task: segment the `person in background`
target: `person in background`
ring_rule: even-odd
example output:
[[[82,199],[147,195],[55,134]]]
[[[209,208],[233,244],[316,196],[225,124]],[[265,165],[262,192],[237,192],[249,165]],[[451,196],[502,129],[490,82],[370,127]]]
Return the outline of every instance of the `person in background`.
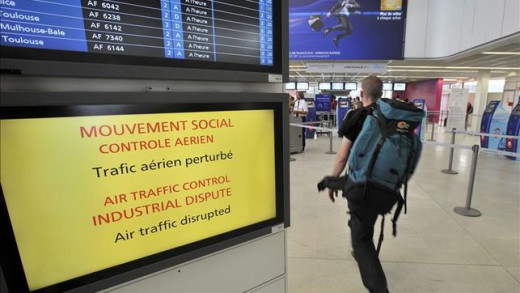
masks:
[[[465,120],[465,130],[467,130],[469,120],[469,116],[473,113],[473,107],[471,103],[469,102],[468,101],[467,106]]]
[[[302,122],[306,122],[306,118],[308,111],[307,103],[304,98],[304,94],[302,92],[298,92],[297,95],[297,99],[295,102],[292,114],[297,117],[301,117]],[[305,136],[305,128],[302,127],[302,150],[304,150],[306,145]]]
[[[374,187],[369,187],[366,190],[362,187],[351,189],[346,195],[350,216],[349,225],[351,232],[352,254],[357,262],[364,286],[372,293],[388,292],[386,277],[376,251],[373,241],[374,225],[381,209],[385,209],[387,213],[397,201],[396,197],[385,193],[385,191]],[[339,177],[344,170],[349,156],[350,151],[363,126],[365,119],[374,109],[375,104],[382,94],[382,80],[375,76],[370,76],[362,80],[361,92],[362,102],[363,106],[349,112],[342,125],[339,131],[339,135],[343,137],[338,153],[333,166],[331,176],[335,177]],[[329,189],[329,198],[333,203],[338,192]]]
[[[334,112],[336,108],[336,102],[337,104],[336,97],[333,93],[333,95],[331,95],[331,112]]]
[[[362,104],[361,100],[359,96],[356,96],[354,102],[353,108],[355,109],[359,109],[363,107],[363,102]]]

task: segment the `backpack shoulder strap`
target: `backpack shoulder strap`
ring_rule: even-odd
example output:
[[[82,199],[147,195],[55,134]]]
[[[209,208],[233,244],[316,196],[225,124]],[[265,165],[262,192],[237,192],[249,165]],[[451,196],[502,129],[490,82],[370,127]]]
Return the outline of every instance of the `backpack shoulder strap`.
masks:
[[[378,242],[376,251],[377,253],[377,255],[379,255],[382,243],[384,239],[384,229],[385,217],[384,215],[380,215],[382,216],[381,224],[381,228]]]

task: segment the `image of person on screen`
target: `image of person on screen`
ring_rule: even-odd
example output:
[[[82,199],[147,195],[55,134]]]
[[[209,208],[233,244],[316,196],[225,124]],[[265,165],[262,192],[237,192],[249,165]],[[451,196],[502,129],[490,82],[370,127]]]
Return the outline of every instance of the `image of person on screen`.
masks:
[[[340,31],[341,33],[337,34],[333,39],[334,45],[338,48],[339,40],[348,36],[353,33],[353,28],[348,16],[352,14],[359,13],[360,5],[354,0],[338,0],[332,8],[325,16],[329,17],[334,14],[337,20],[337,25],[328,28],[324,31],[324,35],[326,36],[333,31]]]

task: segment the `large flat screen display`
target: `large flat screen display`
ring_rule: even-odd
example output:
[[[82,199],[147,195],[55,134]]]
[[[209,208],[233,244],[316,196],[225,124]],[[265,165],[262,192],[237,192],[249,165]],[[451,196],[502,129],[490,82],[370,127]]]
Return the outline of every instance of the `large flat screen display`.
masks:
[[[281,0],[250,0],[246,1],[228,0],[215,1],[207,0],[167,0],[147,1],[139,0],[117,1],[89,1],[83,0],[61,1],[54,0],[46,1],[12,0],[1,2],[1,35],[0,40],[2,58],[120,64],[219,69],[281,73]]]
[[[331,83],[329,82],[320,82],[318,85],[319,90],[331,90]]]
[[[332,89],[335,90],[344,90],[344,83],[342,82],[332,82]]]
[[[19,262],[25,283],[16,287],[14,292],[43,290],[47,292],[61,291],[161,260],[253,230],[284,222],[281,142],[281,103],[210,103],[202,105],[177,104],[149,105],[95,105],[16,107],[1,107],[1,201],[3,241],[13,241],[11,252],[3,250],[1,259],[10,259],[1,266],[11,274]],[[12,238],[6,233],[12,228]]]
[[[289,0],[289,59],[294,60],[373,60],[404,59],[404,40],[407,0]]]
[[[394,83],[393,86],[393,90],[396,91],[405,91],[406,89],[406,83]]]
[[[302,91],[310,90],[309,89],[309,83],[307,82],[297,82],[296,85],[297,86],[297,90]]]
[[[357,90],[357,83],[353,82],[349,82],[345,83],[345,90]]]

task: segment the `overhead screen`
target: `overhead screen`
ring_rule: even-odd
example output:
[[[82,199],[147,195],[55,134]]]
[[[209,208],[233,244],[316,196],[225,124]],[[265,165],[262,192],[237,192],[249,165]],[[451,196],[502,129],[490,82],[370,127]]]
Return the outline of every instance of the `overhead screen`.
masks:
[[[329,82],[320,82],[318,85],[319,90],[331,90],[331,83]]]
[[[305,90],[305,91],[309,89],[309,83],[307,82],[297,82],[296,85],[296,89],[299,90]]]
[[[296,88],[296,82],[289,82],[285,84],[286,91],[287,90],[295,90]]]
[[[0,208],[2,236],[5,245],[2,251],[2,267],[9,269],[8,286],[15,292],[42,290],[60,292],[151,264],[261,229],[267,229],[284,222],[283,160],[282,149],[282,102],[179,104],[164,103],[157,105],[143,104],[50,106],[28,107],[1,107],[1,189]],[[21,283],[10,280],[14,274]]]
[[[332,82],[332,90],[344,90],[344,83],[342,82]]]
[[[405,91],[406,89],[406,83],[394,83],[393,86],[393,90],[396,91]]]
[[[346,83],[345,84],[345,90],[357,90],[357,83],[348,82]]]
[[[289,32],[289,58],[293,60],[374,60],[403,59],[407,0],[378,0],[374,1],[356,0],[343,1],[331,0],[289,0],[289,15],[290,21]]]
[[[244,1],[230,0],[212,1],[208,0],[130,1],[59,1],[55,0],[43,1],[14,0],[1,2],[2,14],[1,36],[2,58],[9,58],[27,60],[47,60],[110,64],[157,66],[168,68],[172,67],[218,69],[273,73],[282,73],[281,14],[282,5],[280,0],[252,0]]]

